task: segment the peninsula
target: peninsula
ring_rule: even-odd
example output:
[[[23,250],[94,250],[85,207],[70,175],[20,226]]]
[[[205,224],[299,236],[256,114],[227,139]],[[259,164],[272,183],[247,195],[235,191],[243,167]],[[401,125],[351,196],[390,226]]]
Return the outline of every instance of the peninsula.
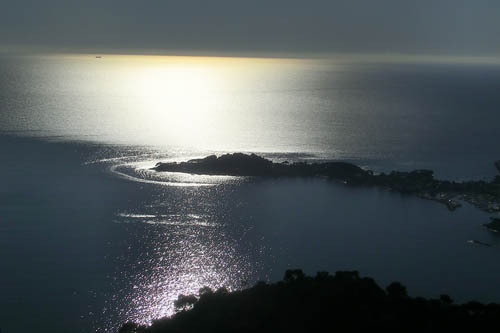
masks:
[[[500,176],[496,176],[492,181],[469,181],[459,182],[435,179],[432,170],[416,170],[408,172],[393,171],[388,174],[384,173],[376,174],[371,170],[365,170],[358,166],[347,162],[334,162],[312,163],[299,162],[291,163],[287,162],[277,163],[254,154],[233,153],[219,156],[213,155],[200,159],[195,159],[183,162],[158,163],[151,169],[160,172],[178,172],[194,174],[242,176],[277,177],[321,177],[355,186],[375,186],[385,188],[405,194],[413,195],[445,204],[451,211],[461,206],[460,201],[465,201],[488,213],[500,212]],[[500,167],[500,161],[495,162],[496,167]]]

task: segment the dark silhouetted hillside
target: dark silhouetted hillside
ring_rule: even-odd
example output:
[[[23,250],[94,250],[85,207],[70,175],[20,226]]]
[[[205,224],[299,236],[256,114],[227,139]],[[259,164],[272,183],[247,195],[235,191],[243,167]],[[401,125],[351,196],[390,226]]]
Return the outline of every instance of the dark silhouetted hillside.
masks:
[[[149,327],[128,323],[120,329],[119,333],[142,332],[221,332],[413,332],[477,332],[498,331],[500,315],[500,306],[495,304],[486,305],[474,302],[456,306],[448,295],[443,295],[438,299],[413,298],[408,296],[405,286],[397,282],[390,284],[385,290],[379,287],[373,279],[359,276],[358,272],[337,272],[334,276],[322,271],[314,277],[305,276],[301,270],[287,270],[283,281],[271,284],[260,282],[251,288],[230,293],[223,289],[215,291],[205,288],[196,296],[180,296],[175,305],[180,311],[174,316],[157,320]]]

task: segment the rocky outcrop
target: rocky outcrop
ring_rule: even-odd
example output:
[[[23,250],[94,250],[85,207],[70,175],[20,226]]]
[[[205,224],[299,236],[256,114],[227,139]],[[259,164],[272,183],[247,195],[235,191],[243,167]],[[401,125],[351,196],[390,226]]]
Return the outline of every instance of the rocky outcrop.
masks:
[[[294,177],[314,177],[321,176],[348,181],[360,181],[371,175],[368,172],[353,164],[342,162],[314,163],[310,164],[306,163],[275,163],[269,160],[254,154],[233,153],[235,154],[226,154],[219,157],[213,155],[200,159],[195,159],[185,162],[159,163],[152,169],[159,171],[182,172],[196,174],[246,176],[283,177],[283,176]]]

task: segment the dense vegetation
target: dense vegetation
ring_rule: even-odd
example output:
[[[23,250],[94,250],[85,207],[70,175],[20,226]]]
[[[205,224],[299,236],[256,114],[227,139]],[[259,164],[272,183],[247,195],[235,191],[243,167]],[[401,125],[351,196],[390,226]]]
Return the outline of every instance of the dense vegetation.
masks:
[[[223,289],[213,291],[207,288],[201,289],[199,295],[180,296],[175,304],[179,312],[172,317],[156,320],[150,327],[140,326],[133,323],[124,324],[119,332],[124,333],[140,332],[144,333],[161,332],[353,332],[437,332],[468,331],[475,332],[498,331],[500,315],[500,305],[492,304],[486,305],[476,302],[459,305],[454,304],[449,296],[443,295],[438,299],[413,298],[408,296],[406,289],[401,283],[393,282],[384,290],[377,285],[373,279],[359,276],[358,272],[337,272],[334,276],[322,271],[314,277],[305,276],[301,270],[287,270],[283,281],[271,284],[260,282],[251,288],[230,293]]]

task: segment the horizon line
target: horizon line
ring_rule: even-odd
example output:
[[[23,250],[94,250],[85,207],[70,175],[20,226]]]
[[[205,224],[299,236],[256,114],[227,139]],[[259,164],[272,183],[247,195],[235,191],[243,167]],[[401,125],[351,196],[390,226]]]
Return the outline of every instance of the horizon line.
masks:
[[[469,63],[500,64],[500,55],[468,55],[446,54],[416,53],[390,52],[375,52],[371,53],[353,52],[316,52],[318,53],[298,52],[289,53],[281,52],[270,52],[256,51],[252,52],[230,51],[207,51],[185,50],[169,50],[117,49],[113,50],[96,48],[80,50],[35,49],[23,47],[17,48],[0,50],[0,54],[7,54],[25,56],[35,55],[46,56],[109,56],[132,57],[174,57],[197,58],[247,59],[304,60],[367,62],[373,61],[378,62],[427,62],[450,63]]]

